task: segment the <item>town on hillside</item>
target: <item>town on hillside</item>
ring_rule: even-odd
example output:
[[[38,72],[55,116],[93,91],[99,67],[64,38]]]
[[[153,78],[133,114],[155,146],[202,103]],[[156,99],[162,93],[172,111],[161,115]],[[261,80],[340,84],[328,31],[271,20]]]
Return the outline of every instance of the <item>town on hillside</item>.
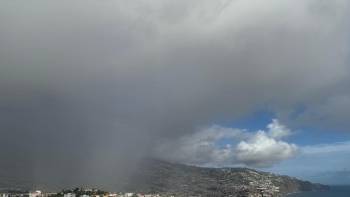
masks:
[[[0,197],[162,197],[174,197],[177,195],[172,195],[150,194],[139,193],[125,192],[115,192],[115,193],[94,189],[90,189],[74,188],[76,189],[68,190],[63,190],[59,192],[41,192],[40,190],[30,191],[23,191],[19,189],[12,189],[14,190],[6,189],[8,190],[3,189],[2,192],[0,189]]]

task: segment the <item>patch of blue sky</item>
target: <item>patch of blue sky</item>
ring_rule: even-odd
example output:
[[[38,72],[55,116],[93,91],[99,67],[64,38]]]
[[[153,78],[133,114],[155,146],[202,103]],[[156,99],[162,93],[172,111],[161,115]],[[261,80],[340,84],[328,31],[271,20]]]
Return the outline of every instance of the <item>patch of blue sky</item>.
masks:
[[[293,131],[297,131],[296,134],[284,139],[283,140],[289,143],[294,143],[301,146],[312,145],[327,143],[342,142],[350,140],[350,133],[344,133],[336,132],[331,130],[323,129],[311,126],[301,126],[303,127],[292,128]],[[245,129],[250,132],[255,132],[259,130],[267,131],[267,125],[271,123],[272,119],[276,118],[275,114],[271,111],[265,108],[261,108],[251,113],[244,116],[238,117],[228,121],[218,119],[214,120],[214,124],[217,124],[226,127],[241,129]],[[300,104],[295,107],[294,113],[291,115],[295,118],[306,110],[306,105]],[[233,139],[223,139],[216,143],[220,146],[224,146],[229,143],[233,141]]]
[[[325,179],[326,177],[320,175],[326,173],[332,174],[333,178],[336,178],[336,172],[343,171],[348,171],[349,169],[350,158],[348,157],[350,150],[347,152],[342,151],[340,152],[318,153],[316,154],[300,154],[293,158],[283,160],[282,162],[270,168],[264,169],[258,169],[260,170],[274,173],[279,174],[283,174],[314,182],[329,183],[334,183],[334,180],[330,181]],[[339,175],[339,179],[336,183],[343,184],[345,183],[343,177]]]
[[[297,134],[291,136],[286,139],[285,140],[285,141],[290,143],[294,143],[300,146],[312,145],[323,144],[327,144],[331,143],[349,141],[350,139],[350,133],[344,133],[336,132],[328,130],[320,129],[315,127],[309,126],[308,127],[304,126],[306,127],[302,127],[295,129],[298,131]]]
[[[229,144],[231,145],[235,140],[235,138],[222,138],[220,139],[215,142],[217,146],[221,147],[222,148]]]
[[[304,126],[292,129],[295,130],[299,131],[297,135],[291,136],[287,139],[285,140],[290,143],[295,143],[302,146],[309,145],[324,144],[338,142],[342,142],[350,140],[350,133],[346,133],[333,130],[318,128],[320,127],[315,127],[311,125],[307,126]],[[294,107],[294,111],[293,112],[290,116],[291,120],[296,119],[303,113],[307,110],[307,105],[303,104],[299,104]],[[320,117],[320,121],[323,119],[327,119],[327,117]]]
[[[213,123],[216,124],[226,127],[241,129],[246,129],[251,132],[254,132],[260,130],[266,130],[266,126],[272,122],[272,119],[276,118],[273,112],[270,111],[266,109],[258,109],[252,113],[239,117],[235,117],[234,119],[228,120],[224,120],[217,118],[213,120]]]

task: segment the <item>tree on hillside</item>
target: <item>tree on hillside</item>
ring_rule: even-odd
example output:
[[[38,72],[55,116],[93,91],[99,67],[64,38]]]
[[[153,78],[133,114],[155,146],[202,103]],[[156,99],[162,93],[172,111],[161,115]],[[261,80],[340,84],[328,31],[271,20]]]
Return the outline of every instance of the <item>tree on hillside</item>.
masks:
[[[73,191],[76,195],[79,191],[79,188],[78,187],[74,189]]]

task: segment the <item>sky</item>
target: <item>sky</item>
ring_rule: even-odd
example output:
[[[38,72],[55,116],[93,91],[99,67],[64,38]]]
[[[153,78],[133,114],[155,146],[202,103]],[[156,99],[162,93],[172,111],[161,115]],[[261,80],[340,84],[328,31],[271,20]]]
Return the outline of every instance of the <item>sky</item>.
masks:
[[[15,1],[5,0],[0,2],[0,158],[6,161],[1,170],[13,173],[23,170],[29,174],[31,183],[36,186],[48,179],[53,184],[69,187],[81,186],[109,188],[132,168],[132,164],[144,157],[154,157],[168,161],[207,167],[248,167],[328,184],[345,184],[350,182],[350,124],[350,65],[349,53],[350,33],[350,2],[346,0],[296,0],[290,1],[268,0],[227,0],[139,1],[128,0],[122,1]]]

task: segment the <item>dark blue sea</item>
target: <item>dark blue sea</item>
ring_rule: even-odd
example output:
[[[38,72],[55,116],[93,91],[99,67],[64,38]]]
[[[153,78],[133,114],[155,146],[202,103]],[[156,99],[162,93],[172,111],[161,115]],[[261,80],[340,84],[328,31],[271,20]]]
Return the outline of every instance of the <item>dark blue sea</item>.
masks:
[[[334,185],[336,186],[331,186],[331,190],[320,191],[308,192],[302,192],[288,195],[285,197],[350,197],[350,185]]]

